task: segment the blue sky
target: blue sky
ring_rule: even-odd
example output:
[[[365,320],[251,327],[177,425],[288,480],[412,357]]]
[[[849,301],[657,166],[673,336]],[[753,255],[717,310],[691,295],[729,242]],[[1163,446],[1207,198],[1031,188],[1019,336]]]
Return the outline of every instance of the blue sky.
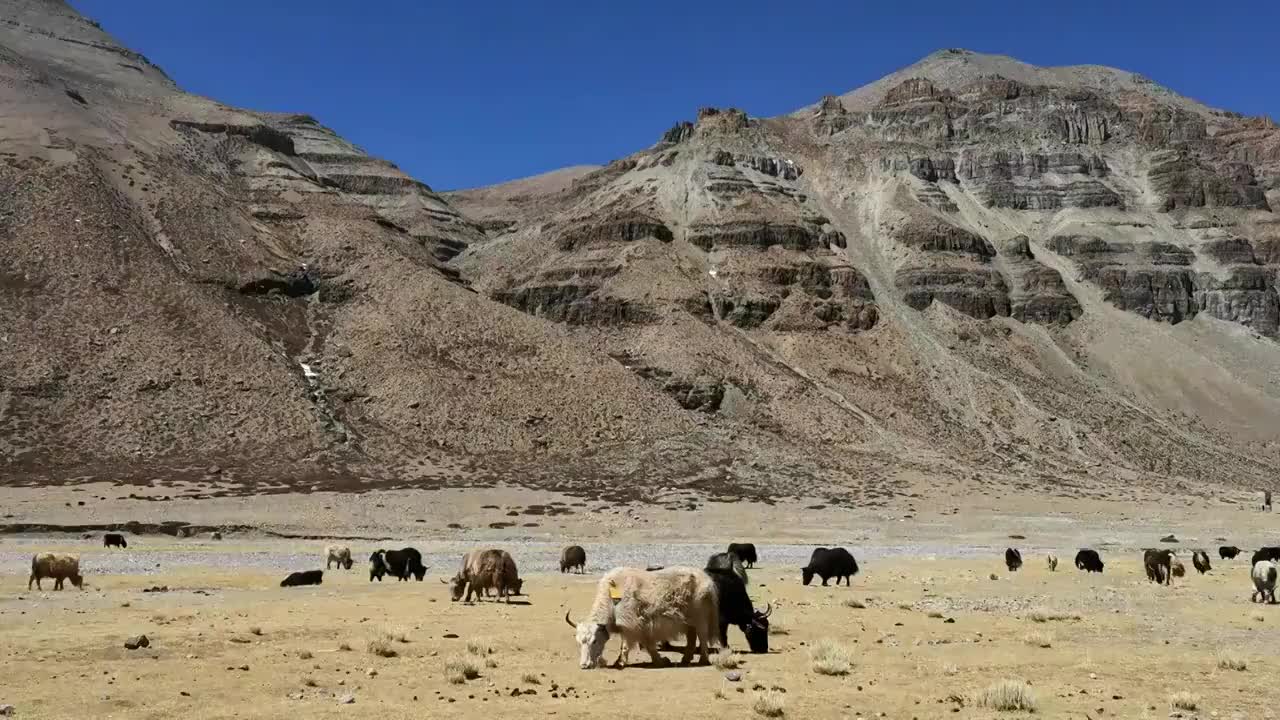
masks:
[[[1130,69],[1210,105],[1280,119],[1280,2],[1194,4],[1135,0],[1057,2],[797,1],[714,0],[678,2],[447,2],[432,0],[216,0],[72,0],[72,5],[159,65],[187,90],[246,108],[309,113],[375,155],[387,158],[439,190],[484,185],[576,164],[603,163],[651,144],[676,120],[691,119],[700,105],[736,106],[758,116],[777,115],[870,82],[945,46],[1005,54],[1039,65],[1094,63]]]

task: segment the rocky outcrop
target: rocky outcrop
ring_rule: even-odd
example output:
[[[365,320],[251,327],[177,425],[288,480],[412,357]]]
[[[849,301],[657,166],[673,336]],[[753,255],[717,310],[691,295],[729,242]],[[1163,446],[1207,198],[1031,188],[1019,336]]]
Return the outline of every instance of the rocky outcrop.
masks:
[[[1208,257],[1221,264],[1227,265],[1234,264],[1253,265],[1257,263],[1252,244],[1244,238],[1233,237],[1207,241],[1199,247],[1200,254]]]
[[[967,152],[962,155],[958,174],[987,206],[1025,210],[1055,210],[1067,207],[1117,207],[1123,204],[1122,197],[1099,180],[1108,174],[1107,164],[1098,156],[1073,153],[1012,153],[996,151],[991,153]]]
[[[1073,259],[1082,269],[1082,278],[1101,288],[1107,301],[1119,308],[1153,320],[1177,323],[1195,316],[1199,309],[1194,297],[1195,273],[1189,267],[1193,258],[1189,250],[1164,243],[1147,243],[1136,246],[1108,243],[1094,236],[1054,236],[1047,244],[1053,251]]]
[[[599,286],[590,284],[576,284],[566,283],[550,285],[529,285],[510,290],[493,292],[493,299],[537,317],[552,321],[574,325],[607,326],[650,323],[656,318],[650,308],[627,300],[601,295]]]
[[[711,295],[709,300],[714,317],[737,327],[747,329],[756,328],[764,324],[777,309],[781,303],[781,299],[775,296],[770,297],[755,295],[737,295],[727,292],[719,292]]]
[[[723,109],[711,107],[703,107],[698,110],[697,120],[695,124],[698,132],[704,135],[734,135],[747,128],[750,122],[746,113],[736,108]]]
[[[666,144],[678,144],[684,142],[689,139],[694,135],[695,130],[694,123],[687,121],[680,121],[664,133],[660,142]]]
[[[1166,105],[1148,104],[1125,112],[1126,119],[1136,130],[1136,139],[1141,143],[1159,148],[1163,148],[1173,145],[1200,141],[1207,137],[1207,127],[1205,121],[1201,116],[1182,109]]]
[[[1009,316],[1011,312],[1007,286],[1000,274],[993,269],[978,267],[969,268],[949,266],[945,267],[906,267],[895,272],[895,285],[901,290],[904,303],[917,310],[925,310],[935,300],[973,317],[983,319],[999,316]]]
[[[669,395],[684,409],[706,413],[715,413],[720,409],[726,389],[725,383],[704,377],[694,378],[682,378],[665,369],[648,364],[639,356],[629,353],[619,353],[611,356],[617,361],[640,377],[652,382],[660,387],[662,391]]]
[[[691,227],[688,242],[706,251],[710,251],[714,248],[754,248],[763,249],[777,245],[793,250],[803,251],[832,247],[846,247],[846,240],[843,234],[833,229],[822,229],[800,224],[775,224],[767,222],[741,221],[717,224],[702,224]]]
[[[291,156],[296,154],[294,142],[289,135],[277,129],[264,124],[252,124],[248,125],[197,121],[180,119],[170,120],[170,126],[179,131],[192,131],[239,136],[272,151]]]
[[[853,121],[840,99],[834,96],[828,95],[821,99],[813,121],[813,126],[817,134],[830,136],[838,133],[850,127]]]
[[[1082,315],[1082,309],[1078,301],[1067,289],[1059,272],[1040,263],[1034,256],[1026,236],[1017,236],[1004,242],[1000,249],[1000,259],[1008,274],[1010,315],[1018,321],[1041,324],[1066,324]]]
[[[674,238],[671,230],[659,220],[647,214],[635,212],[628,212],[607,216],[600,219],[590,218],[581,220],[559,230],[550,231],[557,236],[556,245],[561,251],[572,251],[583,247],[603,244],[636,242],[651,237],[663,242],[670,242]]]
[[[771,284],[785,287],[797,286],[805,292],[824,299],[834,296],[854,298],[869,301],[874,300],[868,281],[864,275],[851,266],[831,266],[814,262],[804,262],[796,265],[776,266],[765,267],[760,273],[761,279]]]
[[[1234,175],[1220,174],[1186,150],[1172,150],[1158,153],[1153,156],[1147,178],[1158,199],[1158,209],[1165,211],[1202,207],[1229,207],[1270,209],[1264,190],[1258,186],[1251,170],[1236,165]]]
[[[1195,278],[1194,301],[1202,311],[1214,317],[1244,325],[1264,335],[1275,337],[1280,331],[1280,297],[1277,293],[1277,269],[1250,265],[1234,266],[1224,279],[1208,273],[1202,273]]]
[[[906,80],[889,90],[881,103],[881,107],[889,107],[924,100],[940,100],[945,96],[932,81],[924,78],[912,78]]]
[[[893,231],[893,239],[906,246],[927,252],[963,253],[986,259],[994,257],[996,253],[994,246],[986,239],[961,227],[941,220],[919,217],[906,220]]]

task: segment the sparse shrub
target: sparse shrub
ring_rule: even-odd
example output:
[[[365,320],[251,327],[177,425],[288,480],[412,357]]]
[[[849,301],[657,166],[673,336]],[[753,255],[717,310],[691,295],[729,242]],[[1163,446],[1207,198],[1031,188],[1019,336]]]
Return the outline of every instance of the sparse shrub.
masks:
[[[1033,632],[1024,636],[1024,642],[1028,645],[1041,648],[1050,648],[1052,645],[1053,636],[1047,633]]]
[[[782,623],[771,621],[768,631],[768,635],[789,635],[790,633],[788,627]]]
[[[1029,612],[1026,617],[1034,622],[1041,623],[1056,621],[1080,620],[1081,616],[1077,614],[1040,608]]]
[[[1216,659],[1218,669],[1227,670],[1243,671],[1247,669],[1247,661],[1243,658],[1228,650],[1224,650],[1219,652]]]
[[[903,602],[905,603],[900,603],[896,606],[899,610],[908,611],[913,611],[914,607],[911,603],[907,603]]]
[[[977,696],[977,704],[981,707],[1002,711],[1014,711],[1035,712],[1038,705],[1034,694],[1029,685],[1019,680],[1005,679],[988,686]]]
[[[498,666],[497,660],[492,657],[486,657],[484,661],[486,668],[493,669]]]
[[[769,690],[762,692],[757,692],[753,698],[752,709],[757,715],[770,718],[783,717],[785,709],[785,698],[783,694],[774,690]]]
[[[384,637],[390,642],[396,642],[404,644],[410,643],[406,633],[401,630],[384,630]]]
[[[367,651],[371,654],[385,658],[397,657],[397,652],[392,646],[390,641],[385,637],[376,637],[369,640],[367,644]]]
[[[865,609],[866,605],[862,602],[853,598],[847,598],[841,602],[846,607],[853,609]]]
[[[940,619],[944,617],[944,613],[937,611],[930,611],[926,616],[932,619]]]
[[[341,651],[351,651],[352,649],[349,643],[345,642],[339,643],[338,650]]]
[[[307,687],[317,687],[317,682],[312,678],[308,677],[303,679],[303,684]]]
[[[851,668],[852,662],[851,654],[847,648],[829,639],[823,639],[816,643],[810,650],[813,671],[818,674],[834,676],[840,676],[848,674]]]
[[[522,682],[533,685],[537,685],[541,684],[540,678],[536,674],[532,673],[525,673],[522,677]]]
[[[1265,617],[1262,613],[1256,612],[1251,615],[1252,619],[1257,622],[1265,622]]]
[[[257,626],[253,626],[248,629],[250,633],[256,636],[260,636],[264,633],[261,628]]]
[[[1201,697],[1187,691],[1181,691],[1170,695],[1168,699],[1171,707],[1177,710],[1182,710],[1193,711],[1197,709]]]
[[[721,670],[729,670],[739,667],[741,660],[739,656],[727,648],[721,648],[712,658],[712,664],[717,668]]]
[[[485,641],[480,639],[467,640],[466,649],[469,654],[481,656],[491,654],[493,651],[492,647]]]
[[[942,671],[944,675],[951,676],[957,675],[959,671],[959,667],[952,663],[947,663],[942,666]]]
[[[303,649],[298,654],[299,659],[306,660],[312,659],[313,655],[311,651]]]
[[[448,660],[444,666],[446,678],[451,684],[460,684],[468,680],[475,679],[480,676],[480,669],[479,664],[475,658],[468,656],[459,656]]]

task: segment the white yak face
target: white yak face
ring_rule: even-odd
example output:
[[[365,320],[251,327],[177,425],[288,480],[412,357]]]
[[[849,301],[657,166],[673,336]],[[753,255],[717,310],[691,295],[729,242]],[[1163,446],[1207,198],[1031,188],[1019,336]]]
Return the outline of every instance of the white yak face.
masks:
[[[603,653],[609,637],[609,631],[604,625],[588,622],[583,622],[576,625],[576,640],[580,646],[580,668],[585,669],[591,669],[601,665]]]

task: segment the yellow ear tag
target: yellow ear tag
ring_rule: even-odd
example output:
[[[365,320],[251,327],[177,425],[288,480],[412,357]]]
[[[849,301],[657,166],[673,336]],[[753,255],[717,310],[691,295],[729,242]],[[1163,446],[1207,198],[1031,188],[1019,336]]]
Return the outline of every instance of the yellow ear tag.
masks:
[[[609,588],[609,594],[612,599],[616,601],[621,599],[621,593],[616,584],[611,582]]]

